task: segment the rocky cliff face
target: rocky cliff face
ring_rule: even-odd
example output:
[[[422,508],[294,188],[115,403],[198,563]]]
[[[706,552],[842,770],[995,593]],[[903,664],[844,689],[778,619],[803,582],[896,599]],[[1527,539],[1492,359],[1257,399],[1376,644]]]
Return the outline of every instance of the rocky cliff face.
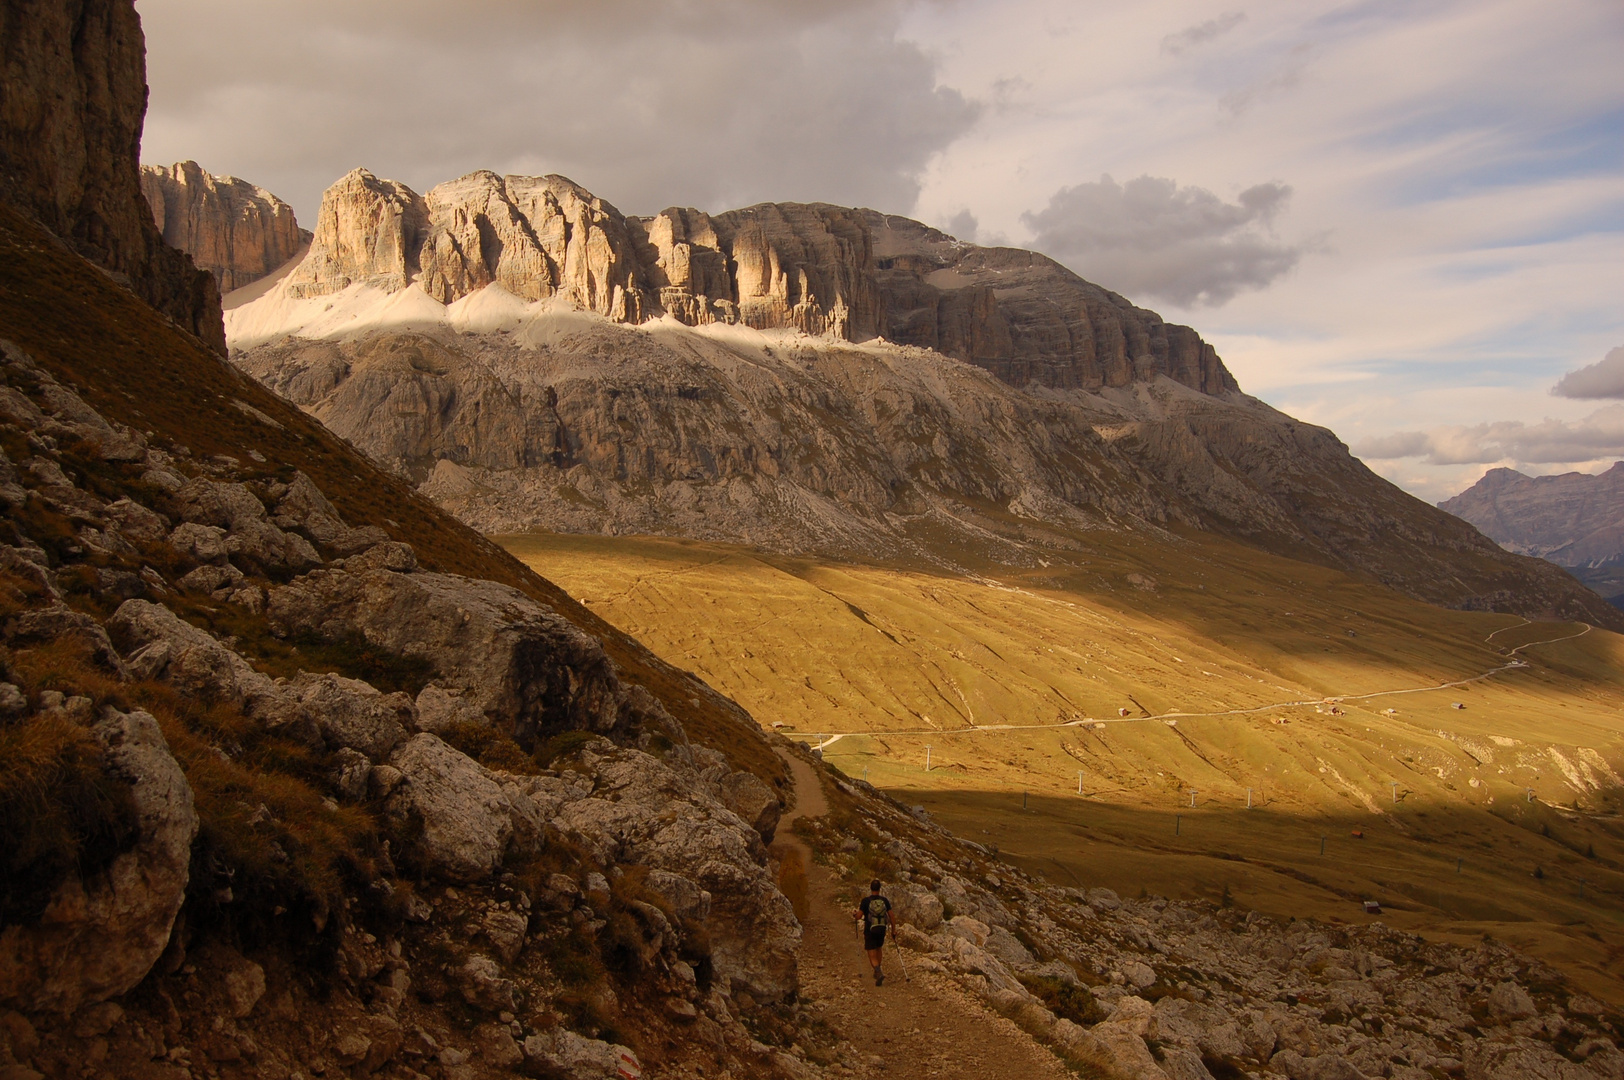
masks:
[[[293,339],[236,353],[235,362],[471,524],[490,533],[539,527],[565,531],[677,535],[845,557],[1034,563],[1057,530],[1193,528],[1212,530],[1280,553],[1347,568],[1427,600],[1450,605],[1566,614],[1609,625],[1618,616],[1554,566],[1504,553],[1463,522],[1411,498],[1368,471],[1329,431],[1297,422],[1241,394],[1205,395],[1169,379],[1101,390],[1017,390],[984,370],[918,347],[834,342],[665,323],[642,329],[557,313],[479,333],[374,331],[339,340]]]
[[[259,280],[294,257],[312,237],[298,226],[293,208],[268,191],[233,177],[212,175],[193,162],[189,161],[166,167],[141,166],[141,187],[165,243],[190,255],[197,266],[213,276],[222,294]]]
[[[34,217],[79,253],[114,274],[143,299],[212,346],[225,351],[218,290],[210,276],[200,273],[186,255],[165,244],[142,195],[138,169],[139,144],[146,103],[143,33],[132,0],[77,0],[67,3],[7,3],[0,6],[0,81],[6,88],[0,108],[0,199]]]
[[[1171,325],[1033,252],[969,246],[910,220],[820,204],[765,204],[716,215],[673,207],[647,220],[628,216],[563,177],[500,176],[484,170],[438,186],[423,195],[357,168],[326,191],[310,254],[285,283],[286,295],[308,299],[364,283],[394,293],[415,285],[442,305],[451,305],[494,283],[525,301],[560,297],[577,308],[633,325],[662,314],[688,325],[735,324],[761,330],[788,329],[848,342],[887,341],[921,345],[987,369],[1011,385],[1090,389],[1121,387],[1163,376],[1207,394],[1237,388],[1214,351],[1187,327]]]
[[[1534,478],[1504,467],[1490,470],[1471,488],[1440,504],[1440,508],[1469,522],[1508,550],[1542,558],[1570,568],[1590,567],[1624,559],[1624,461],[1599,474],[1572,473]]]

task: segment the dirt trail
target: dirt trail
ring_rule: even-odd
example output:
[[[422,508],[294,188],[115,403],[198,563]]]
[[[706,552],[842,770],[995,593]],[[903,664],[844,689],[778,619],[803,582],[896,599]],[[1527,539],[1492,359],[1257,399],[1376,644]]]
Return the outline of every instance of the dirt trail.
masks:
[[[837,885],[831,874],[812,860],[810,849],[789,829],[795,818],[822,816],[829,808],[815,770],[799,757],[782,753],[795,782],[796,803],[780,824],[776,844],[797,850],[805,861],[808,879],[807,914],[799,957],[801,991],[823,1021],[852,1041],[872,1075],[903,1080],[1074,1080],[1073,1075],[1049,1052],[1009,1020],[987,1009],[950,979],[913,968],[911,981],[905,980],[893,945],[886,943],[885,986],[875,987],[849,911],[836,900]]]

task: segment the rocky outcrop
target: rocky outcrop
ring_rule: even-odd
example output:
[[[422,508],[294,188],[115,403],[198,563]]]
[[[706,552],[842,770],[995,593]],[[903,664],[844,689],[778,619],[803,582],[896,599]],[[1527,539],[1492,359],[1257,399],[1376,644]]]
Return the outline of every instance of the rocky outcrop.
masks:
[[[580,308],[623,322],[640,322],[645,316],[644,292],[624,218],[614,208],[562,177],[500,177],[484,170],[438,186],[422,197],[403,185],[356,168],[326,190],[310,252],[287,280],[287,294],[303,298],[321,296],[361,284],[396,292],[415,282],[432,298],[446,305],[495,283],[519,298],[538,300],[560,295]]]
[[[391,795],[386,812],[418,833],[418,855],[436,876],[458,883],[488,879],[503,861],[514,833],[512,804],[503,789],[474,762],[431,734],[423,733],[413,737],[388,763],[401,775],[397,786]]]
[[[471,950],[461,920],[423,931],[459,956],[430,970],[464,1006],[493,1014],[545,1005],[587,963],[603,1010],[618,992],[651,992],[670,1023],[705,1023],[745,1047],[740,1009],[794,999],[799,925],[776,883],[766,849],[780,806],[771,786],[700,746],[652,693],[626,681],[601,640],[512,586],[421,568],[414,547],[361,530],[347,525],[308,475],[283,469],[247,480],[151,446],[143,434],[110,422],[20,351],[5,344],[0,369],[0,427],[8,446],[38,450],[21,468],[0,450],[0,495],[11,523],[0,551],[1,644],[0,720],[8,747],[56,740],[81,756],[59,766],[35,751],[9,759],[3,812],[23,832],[16,850],[45,852],[0,881],[0,1005],[63,1014],[68,1032],[106,1033],[123,1011],[87,1014],[85,1007],[127,994],[140,981],[205,964],[221,944],[176,922],[186,901],[206,925],[239,903],[281,920],[278,941],[311,931],[342,947],[337,970],[393,1010],[411,982],[399,943],[389,955],[322,894],[258,895],[295,879],[331,882],[311,846],[344,845],[347,888],[418,924],[437,924],[417,889],[476,895],[479,945]],[[505,1021],[484,1038],[487,1063],[585,1069],[604,1041]],[[382,1020],[334,1039],[334,1058],[375,1068],[400,1051],[399,1024]],[[264,967],[238,958],[225,965],[220,1017],[244,1021],[267,990]],[[109,850],[57,865],[47,841],[54,798]],[[172,756],[156,717],[42,687],[79,679],[104,698],[140,696],[185,740]],[[0,1069],[37,1052],[0,1026]],[[244,1044],[214,1025],[212,1060],[239,1060]],[[128,821],[84,807],[129,792]],[[33,819],[16,815],[17,783],[43,807]],[[69,608],[62,596],[83,597],[99,614]],[[735,739],[760,738],[742,713]],[[288,818],[303,814],[312,831],[296,835]],[[413,691],[381,689],[367,678],[408,684]],[[229,634],[205,625],[225,609]],[[74,481],[94,469],[95,491]]]
[[[648,723],[657,727],[673,725],[663,708],[645,693],[622,684],[600,642],[534,600],[509,586],[450,575],[415,572],[415,560],[403,545],[387,545],[269,591],[266,613],[272,627],[285,636],[305,634],[329,640],[359,638],[394,653],[419,658],[432,668],[439,685],[457,690],[461,706],[484,715],[526,745],[541,737],[577,729],[621,736]]]
[[[132,0],[76,0],[70,3],[10,3],[0,6],[0,81],[7,89],[0,115],[0,199],[33,217],[80,254],[110,272],[163,314],[223,353],[225,345],[218,288],[185,254],[166,245],[142,194],[138,158],[146,95],[143,34]]]
[[[420,198],[402,184],[379,179],[360,168],[344,176],[324,193],[309,253],[289,277],[286,287],[290,295],[301,297],[321,296],[360,283],[392,290],[403,289],[419,267],[418,251],[424,226],[424,215]]]
[[[14,1007],[71,1014],[83,1004],[120,996],[142,981],[167,945],[187,888],[193,838],[199,829],[191,790],[152,715],[139,711],[126,713],[107,706],[89,730],[106,754],[106,771],[129,785],[137,816],[136,835],[130,849],[118,855],[105,870],[90,877],[70,876],[56,889],[39,920],[0,928],[0,1002]],[[89,709],[89,699],[80,697],[60,709]]]
[[[1237,386],[1211,347],[1189,328],[1169,324],[1035,253],[967,245],[908,219],[822,204],[764,204],[716,215],[675,207],[650,218],[628,217],[568,179],[475,172],[420,194],[357,168],[326,191],[310,253],[283,285],[282,297],[312,298],[364,283],[391,293],[414,287],[446,306],[493,285],[525,301],[559,298],[578,309],[632,325],[663,314],[690,326],[737,324],[757,329],[791,329],[839,341],[862,342],[879,338],[927,347],[987,369],[1011,385],[1093,389],[1124,386],[1165,376],[1203,393],[1218,394]]]
[[[873,248],[865,212],[818,204],[763,204],[711,217],[692,209],[669,209],[654,218],[634,222],[654,257],[647,270],[664,309],[682,322],[692,325],[735,322],[758,329],[790,328],[849,341],[866,341],[885,330]]]
[[[1083,279],[1047,257],[1026,250],[968,245],[912,220],[864,211],[873,240],[877,282],[884,319],[879,331],[890,341],[927,347],[984,368],[1011,385],[1093,390],[1151,381],[1160,375],[1210,396],[1238,389],[1238,384],[1214,351],[1192,328],[1163,322],[1159,316]]]
[[[222,294],[261,279],[294,257],[312,237],[298,226],[293,208],[265,189],[236,178],[208,173],[192,160],[168,166],[141,166],[141,187],[163,239],[169,245],[190,255],[195,265],[213,276]]]
[[[674,915],[682,911],[686,896],[697,895],[707,918],[711,963],[720,986],[731,992],[746,992],[758,1000],[783,1000],[796,986],[795,947],[802,933],[788,901],[774,885],[763,846],[752,825],[741,820],[691,777],[644,753],[598,744],[581,755],[596,779],[590,795],[573,788],[561,788],[556,810],[551,812],[566,836],[593,849],[601,860],[650,868],[646,881]]]

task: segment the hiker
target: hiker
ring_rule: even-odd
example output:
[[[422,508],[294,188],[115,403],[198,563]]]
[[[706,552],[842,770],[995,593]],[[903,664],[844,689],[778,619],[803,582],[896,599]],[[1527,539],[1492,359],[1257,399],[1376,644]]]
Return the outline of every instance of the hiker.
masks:
[[[864,947],[871,965],[876,986],[883,985],[882,950],[887,928],[894,925],[891,903],[881,893],[881,882],[877,878],[870,882],[871,894],[862,900],[854,919],[860,922]]]

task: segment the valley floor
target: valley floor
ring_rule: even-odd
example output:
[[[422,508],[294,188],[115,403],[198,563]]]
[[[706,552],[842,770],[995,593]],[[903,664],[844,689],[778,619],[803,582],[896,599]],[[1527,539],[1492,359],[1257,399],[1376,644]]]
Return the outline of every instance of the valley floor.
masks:
[[[1624,1002],[1624,725],[1624,639],[1600,629],[1429,607],[1331,571],[1203,538],[1153,546],[1112,534],[1023,572],[988,566],[955,573],[920,567],[837,564],[684,541],[531,535],[502,539],[509,549],[661,655],[741,701],[763,724],[824,747],[825,759],[1058,883],[1230,902],[1278,915],[1363,923],[1362,900],[1380,900],[1386,923],[1454,941],[1492,935],[1558,964],[1593,994]]]

